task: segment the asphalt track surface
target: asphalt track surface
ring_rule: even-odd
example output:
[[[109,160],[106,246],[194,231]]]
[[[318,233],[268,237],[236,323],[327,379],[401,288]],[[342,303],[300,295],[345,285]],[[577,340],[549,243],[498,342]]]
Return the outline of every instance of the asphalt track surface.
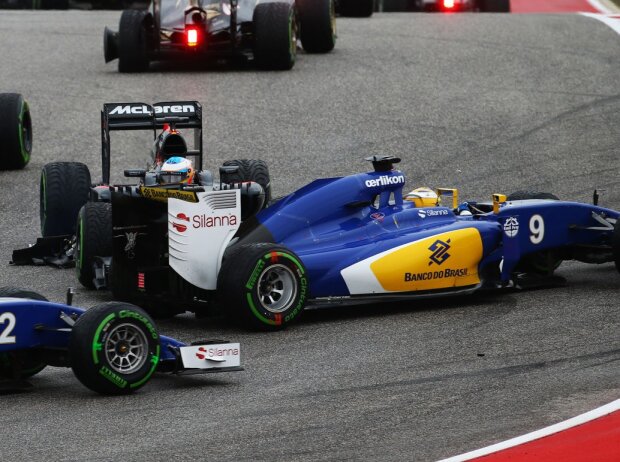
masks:
[[[57,301],[63,300],[65,287],[77,285],[72,270],[7,266],[12,250],[38,237],[38,180],[41,166],[53,160],[82,160],[99,176],[99,112],[103,102],[197,99],[205,106],[207,166],[214,169],[229,158],[262,158],[269,162],[276,195],[285,194],[315,178],[348,174],[369,169],[363,158],[375,153],[399,155],[410,186],[458,187],[463,198],[489,198],[491,193],[526,189],[550,191],[566,199],[590,201],[594,188],[605,189],[600,204],[620,209],[618,54],[620,38],[601,22],[577,15],[450,15],[378,14],[369,19],[338,19],[339,37],[336,50],[327,57],[301,54],[293,71],[275,73],[215,66],[161,66],[144,75],[118,75],[114,65],[103,64],[101,40],[103,25],[117,25],[118,13],[55,12],[3,12],[0,16],[0,42],[3,46],[0,91],[19,91],[30,99],[35,126],[35,154],[25,171],[0,173],[0,285],[29,286]],[[20,460],[435,460],[481,447],[555,423],[617,399],[620,394],[619,275],[613,266],[564,263],[557,272],[568,280],[566,288],[479,295],[464,298],[308,311],[294,327],[275,334],[247,333],[216,319],[197,320],[190,314],[159,322],[161,332],[188,341],[215,337],[241,341],[245,373],[175,379],[160,375],[133,397],[99,397],[81,386],[68,369],[47,369],[33,379],[34,392],[0,397],[0,460]],[[144,165],[150,139],[132,133],[113,137],[114,171]],[[110,298],[108,294],[81,290],[75,302],[85,307]]]

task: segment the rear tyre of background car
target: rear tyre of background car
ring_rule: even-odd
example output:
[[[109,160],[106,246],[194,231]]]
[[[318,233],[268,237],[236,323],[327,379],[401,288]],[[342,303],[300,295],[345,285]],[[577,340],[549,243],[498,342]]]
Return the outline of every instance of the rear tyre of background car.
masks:
[[[232,321],[249,328],[267,331],[279,330],[291,324],[301,316],[308,297],[308,282],[306,269],[300,259],[294,253],[283,246],[269,243],[254,243],[232,248],[229,257],[225,256],[218,278],[218,305]]]
[[[76,274],[80,283],[85,287],[90,288],[95,288],[94,280],[95,274],[93,264],[96,256],[103,257],[110,257],[112,254],[112,212],[110,203],[100,202],[88,202],[79,210],[76,228],[76,243],[74,259],[76,264]]]
[[[0,379],[25,379],[34,376],[45,368],[46,364],[38,360],[35,352],[31,351],[18,351],[14,352],[0,353]],[[47,298],[34,291],[26,290],[14,287],[0,287],[0,297],[20,298],[41,301],[48,301]],[[15,371],[18,371],[18,377],[14,377]]]
[[[372,15],[374,7],[374,0],[339,0],[339,13],[341,16],[356,17],[369,17]]]
[[[299,0],[297,3],[298,7],[301,43],[305,51],[309,53],[326,53],[332,51],[335,45],[336,35],[336,25],[334,0]]]
[[[0,170],[20,169],[26,166],[30,159],[32,147],[32,123],[28,104],[20,94],[9,93],[0,95]]]
[[[109,302],[91,308],[79,317],[72,329],[69,345],[71,368],[80,382],[93,391],[107,395],[127,394],[137,390],[147,383],[156,369],[159,362],[160,352],[159,336],[153,321],[145,311],[133,305],[117,302]]]
[[[289,70],[294,66],[297,50],[297,23],[292,5],[287,2],[280,2],[276,3],[259,3],[254,10],[254,21],[255,33],[254,56],[257,66],[267,70]]]
[[[507,13],[510,12],[510,0],[479,0],[479,7],[480,11],[485,12],[503,12]]]
[[[223,165],[226,166],[237,166],[240,168],[234,173],[221,173],[221,181],[228,184],[252,181],[261,185],[265,193],[265,204],[266,206],[271,199],[271,184],[269,171],[267,163],[265,161],[257,159],[243,159],[239,160],[233,160],[225,161]]]
[[[559,267],[563,260],[554,249],[550,249],[525,256],[516,267],[516,271],[546,275],[551,275]],[[507,201],[525,200],[532,199],[555,200],[560,200],[557,196],[548,192],[539,192],[523,190],[512,193],[507,196]]]
[[[77,217],[80,209],[89,199],[91,180],[89,171],[85,164],[77,162],[54,162],[45,165],[42,170],[40,182],[40,213],[41,231],[43,237],[75,234]]]
[[[132,73],[143,72],[149,69],[149,23],[151,16],[147,10],[123,10],[120,21],[118,39],[118,70],[122,73]]]

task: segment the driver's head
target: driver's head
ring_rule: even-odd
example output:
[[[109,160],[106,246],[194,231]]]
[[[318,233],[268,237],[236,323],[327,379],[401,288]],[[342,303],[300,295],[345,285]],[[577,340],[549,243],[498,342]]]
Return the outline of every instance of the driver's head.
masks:
[[[192,162],[187,158],[176,156],[174,156],[167,159],[162,165],[159,176],[159,180],[161,184],[167,184],[182,183],[187,184],[192,183],[195,171],[194,170]]]

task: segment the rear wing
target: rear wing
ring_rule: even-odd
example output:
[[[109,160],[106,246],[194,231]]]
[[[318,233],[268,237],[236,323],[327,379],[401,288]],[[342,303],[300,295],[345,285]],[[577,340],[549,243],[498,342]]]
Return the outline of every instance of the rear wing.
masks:
[[[157,130],[168,124],[174,124],[176,128],[185,128],[194,129],[194,150],[189,151],[188,155],[198,156],[198,166],[202,169],[202,107],[198,101],[177,101],[175,102],[159,102],[152,105],[141,103],[105,103],[101,112],[102,126],[102,183],[106,185],[110,183],[110,131],[119,130],[153,130],[154,140],[157,136]]]

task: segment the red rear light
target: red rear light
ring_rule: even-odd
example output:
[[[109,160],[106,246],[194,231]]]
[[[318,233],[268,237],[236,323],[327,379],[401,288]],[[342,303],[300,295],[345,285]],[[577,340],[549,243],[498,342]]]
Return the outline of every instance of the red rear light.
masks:
[[[443,7],[446,9],[453,9],[455,6],[455,0],[443,0]]]
[[[195,27],[188,27],[186,30],[186,43],[188,47],[195,47],[198,45],[199,41],[199,30]]]

